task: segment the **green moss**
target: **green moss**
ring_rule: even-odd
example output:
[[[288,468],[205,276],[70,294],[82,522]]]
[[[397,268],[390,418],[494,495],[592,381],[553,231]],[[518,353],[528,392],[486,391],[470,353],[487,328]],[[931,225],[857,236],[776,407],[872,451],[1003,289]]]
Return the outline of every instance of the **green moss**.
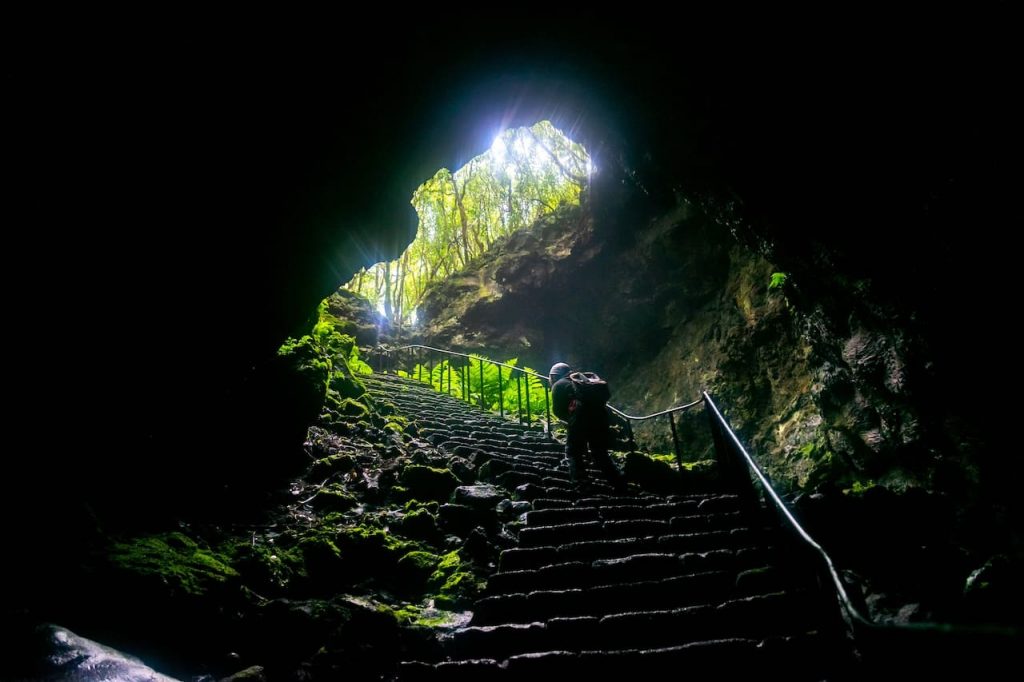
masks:
[[[202,546],[184,534],[178,532],[137,538],[112,545],[107,559],[118,569],[137,575],[158,580],[169,587],[173,592],[199,596],[211,588],[239,575],[237,571],[229,565],[230,559]]]
[[[683,462],[682,466],[686,471],[693,472],[703,472],[715,469],[717,467],[717,463],[713,460],[700,460],[692,462]]]
[[[249,542],[240,542],[233,549],[233,565],[239,572],[243,581],[260,593],[271,596],[285,592],[294,576],[303,569],[302,557],[291,551],[278,547],[263,545],[254,545]]]
[[[420,508],[408,513],[395,524],[395,529],[407,537],[428,540],[433,539],[438,536],[438,532],[436,524],[436,517],[427,510],[428,509]]]
[[[340,414],[349,417],[360,419],[367,417],[372,413],[366,404],[352,398],[339,398],[333,394],[329,394],[329,396],[332,408]]]
[[[319,582],[330,582],[337,576],[341,561],[341,552],[334,542],[322,535],[311,535],[299,541],[298,549],[302,556],[305,570],[310,579]]]
[[[326,398],[331,369],[331,361],[314,339],[308,335],[298,339],[288,338],[277,351],[278,358],[287,365],[289,369],[298,375],[299,380],[295,388],[294,399],[303,413],[317,414]]]
[[[424,503],[414,499],[405,502],[404,508],[406,512],[412,512],[421,509],[425,509],[432,514],[436,515],[439,511],[439,503],[435,501],[432,501]]]
[[[366,526],[356,526],[342,529],[337,533],[336,542],[341,549],[346,562],[347,571],[355,578],[364,577],[385,578],[395,573],[399,559],[407,553],[423,549],[419,543],[399,538],[383,530]]]
[[[822,435],[812,441],[807,442],[797,450],[798,459],[807,460],[801,464],[797,462],[796,468],[807,473],[798,478],[797,483],[800,487],[813,489],[824,483],[835,483],[848,480],[848,471],[842,460],[838,457],[828,448],[827,439]]]
[[[636,483],[646,490],[656,492],[669,493],[678,491],[681,486],[681,480],[678,473],[668,461],[652,459],[638,452],[631,452],[627,454],[623,472],[628,480]]]
[[[397,608],[384,604],[378,604],[376,607],[377,612],[388,615],[393,618],[401,625],[408,625],[417,624],[422,612],[422,608],[411,604],[404,604]]]
[[[359,502],[357,498],[352,494],[348,492],[341,486],[337,484],[332,484],[321,489],[311,501],[312,506],[319,511],[344,511],[358,506]]]
[[[399,577],[410,586],[420,586],[426,583],[437,567],[441,559],[438,555],[424,551],[412,551],[401,557],[398,562]]]
[[[354,458],[350,455],[342,455],[338,454],[316,460],[311,467],[311,478],[317,478],[338,472],[347,472],[354,468],[356,463]]]
[[[461,564],[461,558],[458,551],[453,551],[443,555],[438,565],[438,570],[443,571],[447,571],[457,569]]]
[[[440,588],[439,592],[434,598],[435,605],[439,608],[449,609],[455,609],[471,604],[483,590],[485,583],[478,581],[473,573],[466,571],[459,571],[451,574]]]
[[[672,454],[668,454],[648,453],[648,457],[653,461],[665,463],[671,465],[675,465],[677,460],[676,455]]]
[[[850,496],[858,496],[862,495],[869,490],[878,486],[878,483],[874,480],[868,480],[863,482],[858,480],[853,482],[851,487],[842,490],[843,493]]]

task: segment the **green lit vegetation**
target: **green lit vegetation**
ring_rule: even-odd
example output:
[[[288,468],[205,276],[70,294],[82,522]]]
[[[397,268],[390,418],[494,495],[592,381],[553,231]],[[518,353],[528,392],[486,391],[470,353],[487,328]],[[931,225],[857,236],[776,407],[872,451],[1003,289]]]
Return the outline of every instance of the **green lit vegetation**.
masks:
[[[354,417],[367,417],[370,412],[370,398],[358,375],[373,373],[371,367],[360,358],[359,351],[354,338],[339,331],[346,323],[330,314],[326,299],[318,306],[318,317],[309,334],[297,338],[287,338],[277,351],[278,357],[291,365],[299,378],[296,388],[296,399],[307,405],[314,415],[324,409],[327,417],[347,416]]]
[[[771,274],[768,289],[770,290],[780,289],[784,287],[788,278],[788,273],[782,272],[775,272]]]
[[[400,257],[393,261],[378,263],[357,273],[345,288],[370,299],[380,312],[396,324],[405,324],[412,320],[428,286],[457,272],[486,251],[494,241],[534,222],[565,204],[578,204],[589,177],[590,163],[588,153],[545,120],[532,126],[506,130],[498,136],[490,150],[474,158],[455,172],[442,168],[415,191],[411,201],[420,219],[416,238]]]
[[[481,404],[481,389],[483,393],[483,402],[492,412],[498,412],[501,405],[507,414],[515,414],[521,403],[525,420],[527,403],[529,399],[531,421],[542,421],[546,419],[545,402],[548,389],[547,382],[534,376],[515,371],[511,367],[518,367],[517,357],[503,362],[510,367],[500,367],[488,360],[473,355],[466,363],[443,360],[435,364],[416,364],[409,373],[398,371],[399,376],[406,376],[432,385],[435,390],[449,393],[476,405]],[[529,367],[522,367],[528,372],[537,372]],[[481,364],[483,364],[483,378],[481,382]]]

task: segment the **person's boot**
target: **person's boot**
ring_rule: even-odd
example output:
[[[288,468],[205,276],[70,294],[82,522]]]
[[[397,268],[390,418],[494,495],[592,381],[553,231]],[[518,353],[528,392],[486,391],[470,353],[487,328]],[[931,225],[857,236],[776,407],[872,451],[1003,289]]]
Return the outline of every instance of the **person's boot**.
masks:
[[[578,463],[572,458],[569,458],[569,464],[570,484],[573,489],[579,490],[586,486],[588,482],[588,475],[585,466]]]

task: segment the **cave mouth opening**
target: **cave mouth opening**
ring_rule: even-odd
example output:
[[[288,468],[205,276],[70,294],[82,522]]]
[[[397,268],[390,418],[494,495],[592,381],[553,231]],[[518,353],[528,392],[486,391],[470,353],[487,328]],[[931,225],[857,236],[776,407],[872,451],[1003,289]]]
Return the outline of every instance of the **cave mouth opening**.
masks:
[[[568,205],[578,205],[589,184],[594,169],[588,152],[546,119],[531,126],[509,128],[496,135],[489,149],[468,161],[454,172],[442,167],[416,189],[410,201],[418,216],[417,236],[395,260],[378,262],[357,272],[343,288],[369,299],[380,315],[391,325],[402,327],[417,324],[417,311],[430,285],[457,273],[486,252],[494,242],[531,225],[540,218]]]

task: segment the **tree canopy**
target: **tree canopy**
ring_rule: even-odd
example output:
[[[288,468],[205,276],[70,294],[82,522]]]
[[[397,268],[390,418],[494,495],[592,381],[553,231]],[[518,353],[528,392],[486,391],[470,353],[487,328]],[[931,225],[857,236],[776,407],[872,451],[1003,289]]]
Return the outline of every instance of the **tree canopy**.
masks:
[[[358,272],[344,287],[369,298],[391,322],[402,325],[412,320],[429,284],[454,274],[485,252],[496,239],[528,226],[565,203],[578,203],[581,192],[587,185],[590,169],[589,155],[581,145],[572,141],[548,121],[542,121],[532,126],[510,129],[501,133],[488,151],[474,158],[455,172],[442,168],[416,190],[411,201],[420,219],[416,238],[398,259],[379,263]]]

